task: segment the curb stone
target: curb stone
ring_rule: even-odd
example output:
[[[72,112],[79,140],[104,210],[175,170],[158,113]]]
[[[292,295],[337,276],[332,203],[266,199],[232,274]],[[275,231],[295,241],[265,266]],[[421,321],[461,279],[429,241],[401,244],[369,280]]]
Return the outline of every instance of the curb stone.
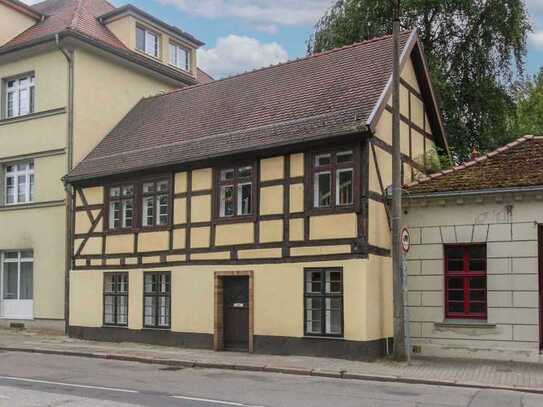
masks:
[[[300,368],[260,365],[239,365],[223,363],[165,359],[91,352],[62,351],[49,349],[9,347],[0,345],[0,350],[11,352],[33,353],[109,360],[126,361],[158,365],[200,368],[209,368],[226,370],[249,371],[255,371],[303,376],[324,377],[363,381],[388,382],[456,387],[502,390],[538,394],[543,394],[543,388],[531,387],[494,385],[485,383],[453,381],[406,377],[401,376],[372,375],[360,373],[351,373],[347,371],[336,371],[316,370]]]

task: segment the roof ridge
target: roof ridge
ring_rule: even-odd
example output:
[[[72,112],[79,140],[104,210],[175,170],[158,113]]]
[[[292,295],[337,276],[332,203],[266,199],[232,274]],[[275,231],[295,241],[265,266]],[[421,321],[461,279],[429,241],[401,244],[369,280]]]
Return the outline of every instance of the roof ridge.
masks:
[[[74,0],[75,5],[72,18],[70,23],[71,24],[67,27],[71,29],[77,30],[79,19],[80,21],[80,10],[82,9],[83,5],[83,0]]]
[[[466,168],[468,168],[487,160],[498,155],[506,152],[519,145],[536,137],[532,135],[526,135],[517,139],[482,156],[468,161],[448,169],[430,175],[405,185],[406,188],[408,188],[428,182],[435,179],[440,178],[451,173],[460,171]]]
[[[393,34],[388,34],[380,37],[376,37],[366,40],[352,43],[341,47],[337,47],[323,52],[308,55],[283,62],[255,69],[219,79],[216,79],[212,82],[206,83],[202,83],[157,94],[145,97],[144,99],[149,99],[167,96],[176,93],[200,87],[223,82],[266,70],[288,65],[328,55],[348,49],[354,48],[383,40],[391,38]],[[399,34],[404,35],[408,33],[410,34],[415,30],[404,30]]]

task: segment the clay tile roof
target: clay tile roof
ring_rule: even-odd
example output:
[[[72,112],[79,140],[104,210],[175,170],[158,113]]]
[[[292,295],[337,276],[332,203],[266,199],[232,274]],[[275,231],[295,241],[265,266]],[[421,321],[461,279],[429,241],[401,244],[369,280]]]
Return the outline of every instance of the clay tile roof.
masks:
[[[450,192],[488,190],[539,186],[543,186],[543,137],[525,136],[488,154],[448,170],[424,178],[405,186],[409,195]]]
[[[339,135],[358,133],[366,130],[369,117],[378,104],[391,75],[392,61],[392,37],[386,36],[293,61],[201,85],[193,86],[141,101],[66,178],[72,181],[190,162],[223,156],[289,145]],[[415,33],[405,32],[401,34],[401,47],[405,48],[410,38],[416,38]]]
[[[17,36],[0,48],[10,48],[25,44],[32,41],[69,30],[75,31],[114,47],[123,49],[127,48],[108,29],[97,20],[97,17],[115,8],[105,0],[47,0],[46,1],[33,5],[32,8],[47,18]]]

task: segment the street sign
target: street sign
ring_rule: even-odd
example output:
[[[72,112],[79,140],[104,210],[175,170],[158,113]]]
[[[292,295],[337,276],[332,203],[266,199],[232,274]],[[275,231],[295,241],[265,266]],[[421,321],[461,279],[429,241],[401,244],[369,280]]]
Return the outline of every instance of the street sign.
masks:
[[[401,233],[401,243],[404,253],[408,253],[410,249],[410,236],[409,232],[407,228],[404,228]]]

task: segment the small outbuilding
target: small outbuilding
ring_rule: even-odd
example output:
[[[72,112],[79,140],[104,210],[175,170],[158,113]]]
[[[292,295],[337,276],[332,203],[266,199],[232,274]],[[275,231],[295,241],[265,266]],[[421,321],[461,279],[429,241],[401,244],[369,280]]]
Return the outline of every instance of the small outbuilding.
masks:
[[[543,137],[525,136],[497,150],[454,168],[422,179],[408,185],[405,192],[404,221],[410,232],[412,245],[407,257],[408,279],[408,313],[413,349],[423,355],[541,361],[540,351],[543,347],[542,285],[543,205]]]

